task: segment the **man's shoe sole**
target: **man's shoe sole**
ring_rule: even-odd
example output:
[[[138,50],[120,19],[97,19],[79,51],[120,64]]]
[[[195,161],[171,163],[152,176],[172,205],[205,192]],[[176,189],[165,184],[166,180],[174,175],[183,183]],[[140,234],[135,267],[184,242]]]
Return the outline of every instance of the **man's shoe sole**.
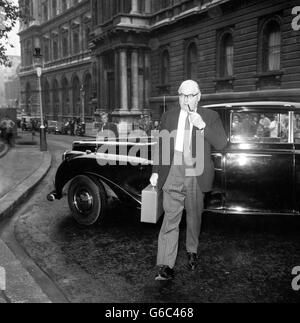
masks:
[[[154,279],[157,281],[170,281],[174,279],[173,277],[166,278],[161,276],[158,276]]]

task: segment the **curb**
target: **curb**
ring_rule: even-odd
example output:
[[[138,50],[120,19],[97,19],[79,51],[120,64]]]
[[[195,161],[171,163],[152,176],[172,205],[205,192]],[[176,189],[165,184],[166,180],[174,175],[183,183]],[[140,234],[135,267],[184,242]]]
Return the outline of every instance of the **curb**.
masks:
[[[4,157],[7,153],[9,150],[8,144],[7,146],[5,143],[5,148],[4,149],[0,154],[0,158]]]
[[[13,190],[7,193],[2,199],[0,205],[0,221],[10,216],[11,213],[26,200],[35,187],[41,182],[46,175],[50,169],[52,162],[52,156],[50,152],[43,153],[43,158],[42,165],[36,170],[34,174],[25,180],[20,184]]]

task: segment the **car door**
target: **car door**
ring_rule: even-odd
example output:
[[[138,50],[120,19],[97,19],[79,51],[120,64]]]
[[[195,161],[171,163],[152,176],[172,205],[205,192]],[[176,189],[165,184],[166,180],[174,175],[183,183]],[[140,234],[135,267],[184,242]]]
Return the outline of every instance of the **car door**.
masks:
[[[289,114],[277,111],[271,111],[264,115],[255,111],[251,112],[247,111],[232,111],[231,116],[231,122],[235,122],[235,132],[233,132],[233,123],[231,127],[231,140],[226,152],[225,159],[225,184],[226,194],[225,207],[227,212],[250,213],[293,213],[293,167],[294,157],[293,144],[290,140],[290,136],[287,132],[289,128]],[[271,135],[270,128],[276,117],[278,119],[277,128]]]
[[[206,195],[206,209],[213,211],[223,212],[225,207],[225,198],[226,194],[225,189],[225,151],[220,151],[212,150],[212,159],[214,163],[215,175],[213,191]],[[230,129],[228,128],[229,122],[229,115],[227,110],[224,106],[224,108],[218,108],[214,110],[219,114],[223,125],[228,138],[229,138]]]
[[[300,110],[298,113],[297,110],[294,114],[294,118],[293,119],[294,123],[293,127],[294,131],[294,135],[295,155],[295,196],[294,194],[295,200],[295,212],[299,214],[300,212],[300,161]]]

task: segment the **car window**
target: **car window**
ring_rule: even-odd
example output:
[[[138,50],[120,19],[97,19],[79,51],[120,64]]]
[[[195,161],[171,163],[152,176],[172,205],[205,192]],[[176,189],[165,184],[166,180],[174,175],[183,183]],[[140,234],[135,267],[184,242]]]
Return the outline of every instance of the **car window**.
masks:
[[[300,143],[300,113],[295,113],[294,124],[294,137],[295,143]]]
[[[260,113],[244,112],[239,112],[237,113],[231,113],[231,142],[234,143],[252,142],[275,143],[287,143],[289,139],[289,114],[268,113],[264,114]]]

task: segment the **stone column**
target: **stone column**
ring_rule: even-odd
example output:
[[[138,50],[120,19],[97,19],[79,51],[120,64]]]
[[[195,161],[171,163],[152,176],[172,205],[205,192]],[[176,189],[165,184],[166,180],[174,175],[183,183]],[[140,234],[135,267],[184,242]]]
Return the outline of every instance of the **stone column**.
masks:
[[[138,13],[138,0],[131,0],[132,6],[131,14],[132,12],[132,14],[137,13]],[[145,0],[148,1],[150,0]]]
[[[132,91],[132,109],[134,110],[138,110],[139,108],[139,86],[138,71],[139,73],[138,66],[138,51],[135,49],[134,49],[131,56],[131,67]]]
[[[115,86],[115,94],[116,92],[115,99],[115,110],[119,110],[120,108],[120,67],[119,59],[120,57],[118,49],[117,51],[116,49],[114,54],[115,56],[114,72]]]
[[[121,85],[120,83],[121,91],[121,99],[120,106],[122,111],[128,111],[128,86],[127,82],[128,77],[127,72],[127,53],[126,49],[121,49],[120,54],[120,77]]]
[[[99,79],[98,92],[98,105],[99,103],[98,109],[103,110],[106,108],[106,97],[105,92],[106,84],[107,80],[105,78],[104,64],[103,59],[104,61],[104,57],[102,55],[98,57],[99,74],[98,81]]]
[[[145,109],[145,63],[144,52],[141,52],[139,56],[139,69],[138,73],[139,83],[139,109]],[[140,70],[142,70],[142,73],[140,73]]]
[[[149,52],[145,52],[145,77],[144,81],[145,89],[145,108],[148,109],[150,108],[150,95],[151,91],[150,86],[150,56]]]

